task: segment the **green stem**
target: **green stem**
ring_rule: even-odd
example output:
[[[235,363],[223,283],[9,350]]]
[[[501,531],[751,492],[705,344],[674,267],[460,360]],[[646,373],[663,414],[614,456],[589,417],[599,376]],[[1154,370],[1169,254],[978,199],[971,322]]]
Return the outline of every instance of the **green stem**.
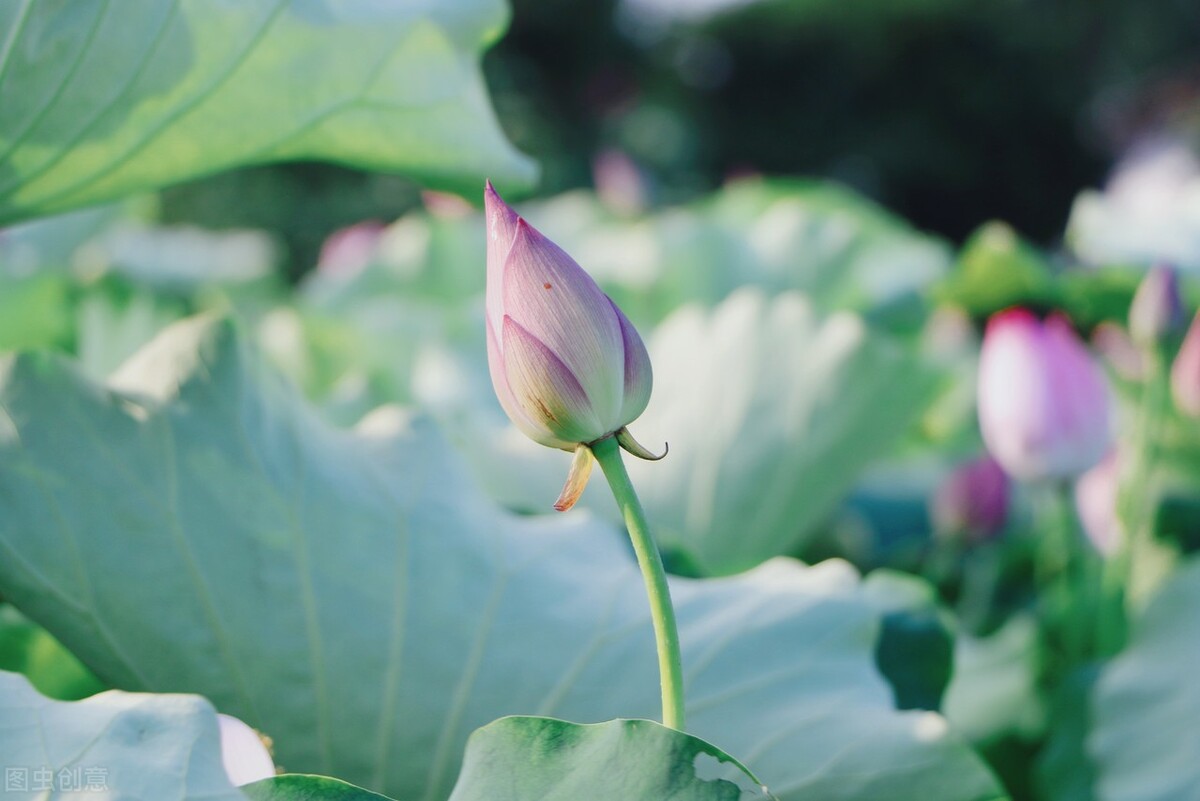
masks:
[[[677,730],[684,729],[684,696],[681,653],[677,626],[664,567],[648,526],[644,512],[623,463],[618,443],[614,437],[608,437],[592,444],[591,449],[602,469],[623,516],[646,587],[656,639],[662,694],[662,715],[664,725]]]
[[[1123,525],[1125,535],[1112,569],[1111,585],[1121,587],[1128,608],[1145,592],[1140,568],[1154,546],[1153,520],[1156,509],[1154,469],[1156,460],[1156,427],[1165,412],[1170,397],[1163,353],[1156,349],[1147,352],[1147,367],[1141,401],[1125,457],[1118,496],[1118,516]]]

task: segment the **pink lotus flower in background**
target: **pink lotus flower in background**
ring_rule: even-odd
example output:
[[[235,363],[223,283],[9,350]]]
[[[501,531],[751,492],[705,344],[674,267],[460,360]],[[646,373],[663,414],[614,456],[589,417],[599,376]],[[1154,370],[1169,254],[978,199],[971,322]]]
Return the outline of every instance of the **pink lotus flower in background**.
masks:
[[[964,534],[973,541],[982,541],[992,538],[1002,530],[1007,522],[1010,490],[1008,477],[998,463],[988,455],[958,465],[938,488],[931,502],[930,512],[936,532],[947,535]]]
[[[1103,321],[1093,329],[1091,337],[1091,347],[1118,376],[1128,381],[1143,381],[1147,376],[1147,354],[1137,346],[1125,328],[1111,321]]]
[[[318,270],[323,273],[348,278],[357,274],[367,267],[375,257],[379,242],[386,228],[383,223],[373,220],[369,220],[336,230],[327,237],[322,246],[318,260]]]
[[[485,190],[487,253],[486,325],[489,368],[494,389],[506,414],[523,433],[542,445],[576,452],[576,462],[556,508],[570,508],[584,488],[592,461],[587,445],[613,435],[627,451],[644,458],[654,458],[632,439],[625,427],[645,410],[652,388],[651,362],[641,338],[627,318],[570,256],[530,225],[500,198],[489,181]]]
[[[1198,312],[1188,329],[1181,347],[1173,362],[1171,372],[1171,385],[1173,395],[1178,409],[1191,417],[1200,417],[1200,312]]]
[[[1082,475],[1076,483],[1074,493],[1075,506],[1086,536],[1098,552],[1105,556],[1112,556],[1120,547],[1122,536],[1122,528],[1117,512],[1117,503],[1120,469],[1117,453],[1115,449],[1095,466]]]
[[[981,430],[989,452],[1011,476],[1028,481],[1074,478],[1096,464],[1107,452],[1111,443],[1108,390],[1103,373],[1064,316],[1056,314],[1043,322],[1027,310],[1015,308],[998,313],[989,320],[983,342],[979,368],[978,411]]]

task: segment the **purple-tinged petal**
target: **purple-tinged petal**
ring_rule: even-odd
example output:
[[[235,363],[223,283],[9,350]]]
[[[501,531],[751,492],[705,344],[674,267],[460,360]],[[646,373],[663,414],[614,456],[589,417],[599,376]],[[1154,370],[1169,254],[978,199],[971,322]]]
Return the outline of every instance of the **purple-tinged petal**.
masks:
[[[527,415],[511,390],[499,340],[499,334],[494,333],[489,324],[486,333],[489,371],[495,393],[505,413],[521,432],[540,444],[564,450],[571,450],[575,444],[557,439],[549,429],[537,423]]]
[[[620,426],[625,367],[624,346],[620,324],[611,303],[587,273],[565,252],[522,219],[518,219],[516,233],[504,270],[503,302],[504,312],[556,356],[570,371],[583,389],[596,420],[605,428],[597,436],[611,432]]]
[[[1041,469],[1039,456],[1050,446],[1053,437],[1048,410],[1052,402],[1052,389],[1040,358],[1044,338],[1040,322],[1029,311],[1014,309],[997,314],[988,323],[980,359],[978,399],[981,432],[990,453],[1011,474],[1024,479],[1035,478]]]
[[[1111,441],[1107,389],[1104,376],[1065,318],[1053,317],[1044,324],[1027,310],[1011,309],[996,315],[988,323],[980,359],[979,380],[979,416],[981,431],[990,453],[1010,474],[1025,480],[1074,477],[1096,463],[1105,454]]]
[[[1180,411],[1192,417],[1200,417],[1200,312],[1198,312],[1188,329],[1181,347],[1173,362],[1171,372],[1171,387],[1176,404]]]
[[[486,285],[486,311],[488,323],[499,338],[504,313],[503,302],[504,266],[517,229],[518,215],[497,193],[491,183],[487,180],[484,195],[486,230],[486,262],[487,266]]]
[[[591,442],[607,433],[596,416],[586,393],[574,374],[554,352],[507,314],[503,320],[501,349],[510,391],[526,417],[547,431],[554,439],[575,444]],[[543,439],[533,438],[546,445]]]
[[[1053,459],[1053,472],[1059,477],[1066,478],[1076,476],[1097,464],[1109,450],[1112,440],[1108,387],[1104,374],[1065,316],[1054,314],[1045,323],[1048,363],[1047,368],[1052,377],[1057,401],[1055,405],[1059,449]]]
[[[1117,513],[1117,502],[1121,464],[1115,449],[1095,466],[1081,476],[1076,483],[1074,492],[1075,506],[1085,534],[1099,553],[1106,557],[1113,556],[1120,547],[1123,537],[1123,528]]]
[[[623,400],[620,415],[620,424],[624,426],[633,421],[642,414],[648,404],[652,390],[653,380],[651,363],[644,343],[636,329],[616,304],[609,300],[618,320],[622,336],[624,353]]]
[[[1003,529],[1007,521],[1009,501],[1009,479],[999,464],[988,455],[956,466],[937,489],[930,503],[930,513],[935,530],[939,535],[966,535],[970,541],[981,542],[994,537]]]

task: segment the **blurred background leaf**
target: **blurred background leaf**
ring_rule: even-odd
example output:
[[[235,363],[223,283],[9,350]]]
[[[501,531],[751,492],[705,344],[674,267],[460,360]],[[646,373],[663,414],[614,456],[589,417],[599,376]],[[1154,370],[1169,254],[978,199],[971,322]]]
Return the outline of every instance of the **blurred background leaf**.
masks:
[[[500,36],[506,23],[506,7],[497,0],[466,0],[406,7],[355,0],[340,3],[256,0],[233,5],[145,0],[115,8],[101,0],[61,3],[44,1],[5,5],[0,15],[5,57],[0,67],[0,222],[10,222],[153,189],[244,164],[315,158],[407,175],[433,186],[472,191],[487,175],[526,187],[534,177],[533,164],[509,145],[496,123],[474,58]]]

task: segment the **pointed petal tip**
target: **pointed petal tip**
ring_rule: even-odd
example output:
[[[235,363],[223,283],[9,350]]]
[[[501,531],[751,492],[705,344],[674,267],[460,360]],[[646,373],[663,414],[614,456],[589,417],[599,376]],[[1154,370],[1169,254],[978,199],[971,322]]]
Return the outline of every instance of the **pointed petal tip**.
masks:
[[[568,511],[577,503],[586,487],[592,470],[593,458],[590,448],[586,445],[581,444],[576,447],[573,460],[565,483],[560,495],[553,505],[554,509],[560,512]]]
[[[669,443],[664,443],[664,449],[661,454],[656,455],[637,442],[627,428],[621,428],[616,435],[618,442],[622,448],[635,457],[648,461],[658,461],[666,457],[669,452]]]

